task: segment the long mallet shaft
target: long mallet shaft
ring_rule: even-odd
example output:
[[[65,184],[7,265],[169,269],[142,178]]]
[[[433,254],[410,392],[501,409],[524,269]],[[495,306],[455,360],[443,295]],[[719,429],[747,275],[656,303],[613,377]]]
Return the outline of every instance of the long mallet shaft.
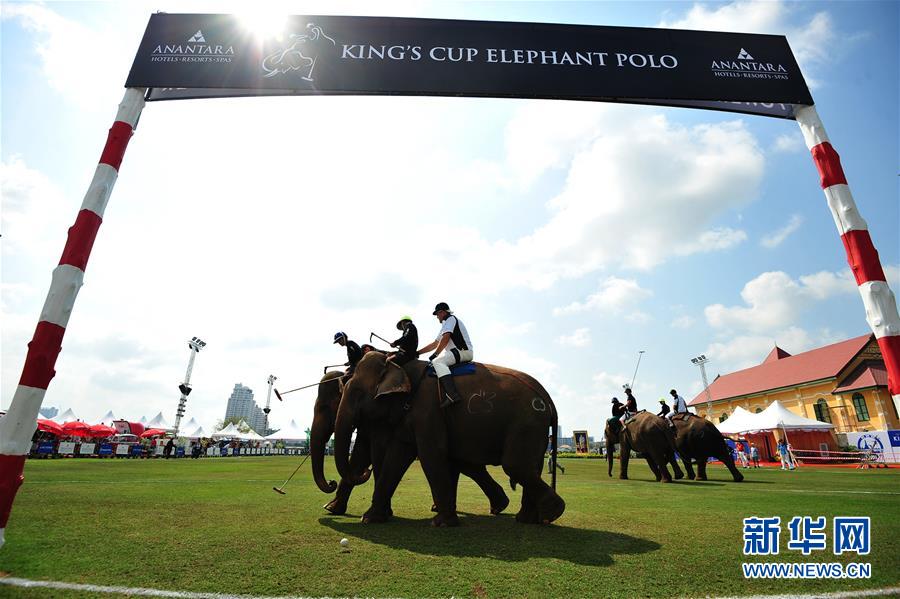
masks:
[[[347,366],[344,364],[337,364],[333,365],[326,365],[323,369],[323,373],[327,373],[328,369],[331,368],[342,367]]]
[[[378,339],[388,344],[390,346],[391,342],[373,332],[370,332],[370,342],[372,341],[373,337]]]
[[[279,392],[277,389],[273,389],[279,401],[283,401],[282,398],[283,395],[304,389],[319,385],[322,382],[318,382],[303,386],[283,392]]]
[[[300,469],[309,457],[310,454],[307,454],[298,466],[294,471],[282,485],[279,489],[278,487],[273,487],[273,491],[282,495],[287,495],[283,490],[286,485]]]

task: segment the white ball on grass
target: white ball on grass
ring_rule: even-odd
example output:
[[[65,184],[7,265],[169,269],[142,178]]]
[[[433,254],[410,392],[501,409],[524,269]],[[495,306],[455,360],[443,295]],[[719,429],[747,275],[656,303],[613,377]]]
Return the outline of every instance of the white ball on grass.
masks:
[[[340,541],[340,545],[343,547],[348,547],[349,545],[349,540],[346,538],[342,538]]]

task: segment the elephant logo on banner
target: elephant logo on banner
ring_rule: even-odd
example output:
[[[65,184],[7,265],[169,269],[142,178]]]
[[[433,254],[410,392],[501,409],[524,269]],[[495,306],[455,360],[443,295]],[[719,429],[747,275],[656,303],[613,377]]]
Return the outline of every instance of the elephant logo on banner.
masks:
[[[285,48],[280,49],[266,56],[263,60],[261,66],[266,78],[288,73],[292,71],[299,71],[303,80],[313,82],[313,74],[320,47],[328,42],[336,47],[336,41],[327,35],[322,28],[314,23],[308,23],[306,27],[307,33],[295,33],[290,35],[290,44]]]

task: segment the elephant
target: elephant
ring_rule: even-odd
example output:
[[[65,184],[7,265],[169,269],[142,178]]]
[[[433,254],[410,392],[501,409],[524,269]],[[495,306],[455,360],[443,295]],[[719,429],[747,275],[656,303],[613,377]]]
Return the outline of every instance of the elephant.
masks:
[[[341,477],[352,478],[355,474],[348,458],[352,430],[368,428],[373,437],[387,438],[387,450],[376,478],[371,505],[362,518],[363,523],[385,522],[391,515],[391,498],[409,465],[417,455],[430,487],[437,513],[432,519],[432,526],[457,526],[456,499],[458,475],[451,463],[474,466],[501,465],[512,485],[521,484],[523,488],[521,506],[515,520],[525,523],[550,523],[564,514],[565,502],[541,477],[550,428],[555,442],[558,425],[558,415],[552,400],[540,383],[528,375],[511,369],[473,362],[475,374],[456,377],[456,386],[465,401],[441,410],[437,379],[426,375],[427,362],[417,360],[400,367],[379,353],[370,352],[359,362],[353,375],[344,386],[335,425],[335,462]]]
[[[606,448],[608,467],[608,475],[612,477],[614,443],[620,443],[620,479],[627,479],[628,464],[632,448],[643,454],[657,481],[668,483],[672,481],[666,464],[672,464],[676,479],[682,479],[684,475],[674,458],[674,435],[664,418],[642,410],[630,419],[618,432],[614,432],[608,420],[605,430]]]
[[[692,466],[692,459],[697,461],[696,480],[707,480],[706,471],[707,458],[712,457],[717,458],[728,468],[735,482],[741,482],[744,478],[741,472],[736,468],[731,453],[721,433],[713,423],[692,413],[673,417],[672,421],[676,429],[675,447],[683,462],[689,479],[693,480],[695,476]]]
[[[334,498],[323,506],[330,514],[341,515],[346,513],[347,503],[355,485],[365,482],[374,469],[376,480],[384,453],[384,441],[377,446],[373,444],[373,437],[368,430],[360,429],[350,457],[351,478],[341,478],[340,482],[326,481],[324,474],[324,456],[326,443],[333,432],[341,395],[340,379],[344,372],[331,371],[323,376],[318,387],[318,393],[314,408],[314,415],[310,435],[310,453],[314,480],[319,489],[326,493],[336,492]],[[509,499],[503,489],[490,475],[484,466],[459,465],[457,469],[476,482],[490,501],[490,512],[495,515],[500,513],[509,505]],[[374,465],[372,470],[368,470],[370,465]],[[374,437],[381,439],[384,435]]]

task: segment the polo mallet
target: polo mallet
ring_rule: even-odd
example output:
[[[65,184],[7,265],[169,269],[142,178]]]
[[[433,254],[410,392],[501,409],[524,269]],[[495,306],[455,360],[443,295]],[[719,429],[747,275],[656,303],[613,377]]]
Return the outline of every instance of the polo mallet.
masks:
[[[326,365],[323,370],[323,374],[327,372],[329,368],[343,367],[347,365],[343,364],[337,364],[335,365]]]
[[[293,477],[299,470],[309,457],[309,452],[286,481],[285,481],[280,488],[276,487],[272,488],[275,492],[282,495],[287,495],[283,490],[286,485]]]
[[[373,337],[378,339],[386,343],[390,346],[392,342],[378,335],[373,332],[370,332],[370,344],[372,341]]]
[[[319,385],[322,381],[303,386],[283,392],[279,392],[277,389],[273,389],[279,401],[283,401],[282,395],[290,393],[315,386]]]

